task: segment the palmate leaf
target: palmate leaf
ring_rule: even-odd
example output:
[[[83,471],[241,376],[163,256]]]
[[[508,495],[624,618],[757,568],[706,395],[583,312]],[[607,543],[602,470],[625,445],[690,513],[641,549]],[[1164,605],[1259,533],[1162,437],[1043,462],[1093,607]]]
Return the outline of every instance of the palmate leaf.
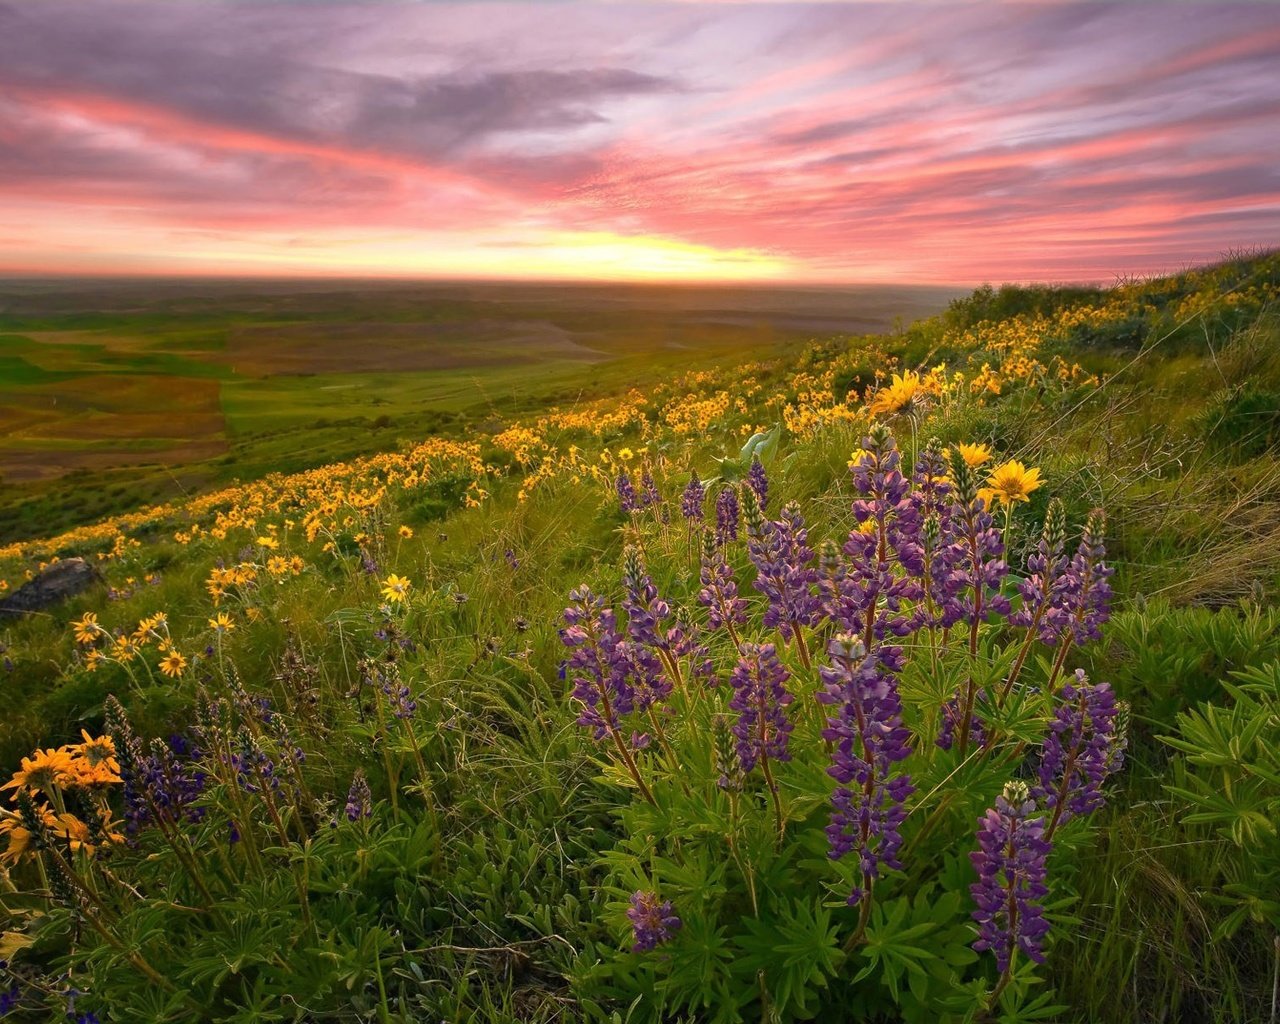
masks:
[[[868,961],[854,978],[855,982],[876,975],[897,1001],[900,997],[901,985],[907,975],[916,975],[928,983],[924,963],[936,958],[936,954],[917,943],[936,930],[939,925],[931,920],[910,924],[911,906],[907,898],[898,898],[873,907],[861,953]]]
[[[723,1002],[724,993],[742,987],[740,978],[735,978],[735,950],[725,934],[725,928],[703,917],[691,917],[676,939],[675,952],[667,963],[667,975],[656,982],[656,989],[680,1004],[699,1011],[710,1009]]]
[[[740,966],[753,972],[763,972],[771,1003],[779,1015],[806,1019],[817,1013],[818,1007],[814,1001],[818,991],[825,988],[846,957],[838,942],[839,927],[832,924],[830,910],[806,900],[795,900],[783,905],[768,921],[751,918],[743,920],[749,934],[737,936],[737,943],[744,953],[739,962]]]

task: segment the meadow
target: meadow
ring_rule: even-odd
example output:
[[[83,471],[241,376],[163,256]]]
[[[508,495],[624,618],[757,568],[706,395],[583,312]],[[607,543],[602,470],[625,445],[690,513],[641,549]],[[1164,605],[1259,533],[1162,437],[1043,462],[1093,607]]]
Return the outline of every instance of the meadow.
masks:
[[[861,335],[941,309],[952,293],[931,287],[753,291],[729,287],[563,286],[469,283],[447,285],[382,282],[73,281],[0,281],[0,480],[0,542],[27,537],[274,471],[293,471],[394,447],[403,440],[440,434],[463,435],[475,424],[654,383],[702,362],[725,361],[802,344],[821,334]]]
[[[103,584],[36,616],[2,619],[4,801],[0,806],[0,1011],[22,1021],[955,1021],[1276,1021],[1280,968],[1280,255],[1262,253],[1114,288],[983,287],[920,319],[834,330],[816,297],[790,301],[747,345],[724,297],[691,290],[644,315],[604,293],[536,288],[481,316],[468,302],[431,318],[400,293],[295,298],[170,295],[143,313],[39,292],[5,305],[6,364],[23,392],[71,394],[106,367],[217,384],[220,429],[190,413],[178,432],[139,422],[134,437],[192,476],[192,492],[96,521],[9,518],[0,576],[9,591],[60,558],[89,558]],[[43,437],[45,457],[78,439],[76,415],[19,440],[5,465]],[[72,475],[28,484],[36,508],[51,508],[84,482]],[[5,405],[34,430],[38,402]],[[389,326],[362,352],[363,321]],[[187,450],[203,436],[226,454]]]

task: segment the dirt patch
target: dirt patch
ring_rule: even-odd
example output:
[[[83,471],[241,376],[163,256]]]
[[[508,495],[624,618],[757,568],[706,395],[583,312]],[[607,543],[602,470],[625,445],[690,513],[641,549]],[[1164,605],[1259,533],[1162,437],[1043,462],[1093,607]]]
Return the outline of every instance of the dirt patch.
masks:
[[[229,444],[222,437],[188,442],[157,450],[141,452],[96,445],[92,450],[60,451],[17,451],[0,449],[0,477],[11,483],[31,482],[54,479],[78,468],[99,470],[125,466],[154,465],[175,466],[210,459],[226,453]]]
[[[4,436],[0,440],[0,471],[10,480],[50,479],[73,469],[145,464],[172,464],[218,455],[226,450],[218,381],[155,375],[103,374],[21,389],[7,395],[0,416]]]

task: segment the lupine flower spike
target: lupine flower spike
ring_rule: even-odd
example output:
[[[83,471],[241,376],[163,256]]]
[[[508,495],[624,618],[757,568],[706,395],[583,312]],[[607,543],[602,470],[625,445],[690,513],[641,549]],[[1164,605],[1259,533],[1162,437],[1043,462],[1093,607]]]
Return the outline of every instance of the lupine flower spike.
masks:
[[[716,540],[718,545],[724,546],[727,542],[738,539],[740,514],[740,506],[736,491],[733,487],[726,486],[722,488],[717,497],[716,504]]]
[[[979,820],[978,849],[969,855],[979,879],[969,889],[978,908],[971,914],[979,927],[979,937],[973,944],[974,950],[993,952],[1001,976],[992,1003],[1010,979],[1015,956],[1019,951],[1038,963],[1044,963],[1043,942],[1049,930],[1040,902],[1047,893],[1047,857],[1052,845],[1045,836],[1045,824],[1023,781],[1010,781],[994,805]]]
[[[778,788],[769,762],[790,760],[789,739],[793,726],[785,711],[795,698],[784,688],[790,674],[778,659],[774,644],[746,644],[730,679],[735,692],[728,706],[740,714],[731,729],[737,740],[736,752],[744,774],[749,774],[758,764],[773,800],[780,839],[785,826]]]
[[[1118,706],[1108,683],[1090,684],[1083,670],[1076,670],[1074,682],[1064,686],[1060,693],[1061,700],[1043,745],[1037,785],[1031,792],[1052,814],[1045,836],[1051,839],[1058,826],[1077,816],[1090,813],[1103,805],[1102,787],[1107,777],[1123,765],[1124,752],[1117,726]]]
[[[890,776],[894,764],[910,756],[909,733],[901,720],[901,705],[895,679],[855,635],[845,634],[832,639],[827,649],[832,664],[819,669],[824,688],[817,700],[835,709],[822,736],[833,744],[832,763],[827,772],[838,784],[832,796],[832,813],[827,832],[832,860],[856,851],[863,881],[850,892],[849,905],[862,904],[864,917],[859,931],[865,927],[871,886],[883,867],[901,868],[896,856],[903,839],[899,830],[906,816],[904,800],[914,790],[909,775]]]
[[[767,512],[769,485],[767,475],[759,456],[754,456],[746,478],[746,483],[755,496],[758,506],[762,512]]]
[[[362,770],[357,770],[354,776],[346,799],[345,814],[348,821],[353,822],[370,817],[372,813],[372,804],[370,788]]]
[[[681,510],[683,517],[691,523],[701,523],[704,518],[704,510],[705,490],[695,470],[693,471],[682,495]]]
[[[1051,646],[1056,644],[1068,622],[1068,614],[1063,606],[1067,583],[1068,562],[1065,556],[1065,515],[1061,501],[1055,498],[1050,501],[1040,540],[1027,562],[1028,575],[1017,584],[1022,600],[1021,605],[1009,617],[1010,624],[1027,628],[1027,635],[1000,694],[1000,703],[1007,699],[1025,663],[1034,641],[1038,639]]]
[[[629,678],[630,670],[627,649],[617,628],[615,614],[603,599],[584,586],[570,592],[570,604],[564,612],[566,626],[560,633],[562,643],[571,650],[562,669],[573,685],[572,695],[583,705],[577,723],[592,730],[596,741],[609,737],[613,742],[620,759],[645,799],[653,803],[653,797],[642,777],[621,730],[622,718],[635,708],[635,693]]]
[[[698,594],[698,602],[708,609],[708,624],[713,629],[724,628],[729,634],[735,646],[741,648],[741,642],[737,628],[747,622],[747,604],[739,595],[738,586],[731,567],[715,542],[714,534],[709,529],[704,532],[700,572],[701,589]]]
[[[620,509],[624,514],[628,514],[641,507],[639,499],[630,476],[626,471],[622,469],[616,478],[615,487],[619,499]]]
[[[952,455],[952,474],[957,504],[951,518],[950,540],[952,552],[951,570],[961,585],[963,617],[970,624],[968,650],[971,662],[977,659],[979,627],[990,614],[1007,615],[1010,609],[1010,601],[1000,591],[1006,572],[1003,541],[979,493],[974,472],[959,452]],[[974,676],[971,672],[959,700],[954,722],[963,726],[959,731],[958,748],[962,760],[971,742],[981,742],[971,727],[977,695]]]
[[[743,496],[748,532],[748,551],[758,573],[752,587],[765,595],[769,602],[762,623],[768,628],[777,628],[784,641],[794,644],[802,662],[807,669],[811,663],[804,631],[818,624],[821,616],[822,601],[817,589],[819,578],[814,562],[814,551],[809,547],[804,521],[797,504],[789,502],[783,509],[779,520],[770,523],[761,513],[754,491],[747,489]]]

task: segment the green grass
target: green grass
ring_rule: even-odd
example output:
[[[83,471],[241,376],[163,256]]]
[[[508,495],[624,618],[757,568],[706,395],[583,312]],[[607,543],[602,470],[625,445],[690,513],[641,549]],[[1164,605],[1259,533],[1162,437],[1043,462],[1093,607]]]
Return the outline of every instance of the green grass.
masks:
[[[933,677],[914,637],[902,688],[921,749],[921,805],[934,784],[954,796],[922,838],[911,818],[904,871],[879,884],[878,904],[913,915],[920,933],[871,924],[879,948],[931,954],[926,981],[872,960],[867,946],[835,954],[812,913],[849,941],[857,915],[842,904],[851,869],[826,860],[826,753],[810,722],[797,727],[797,758],[778,769],[791,818],[780,846],[762,789],[749,787],[736,813],[715,788],[709,713],[728,699],[723,685],[667,724],[684,773],[664,783],[662,808],[649,811],[580,726],[560,675],[562,614],[571,589],[583,582],[616,599],[624,542],[641,543],[656,588],[700,623],[698,559],[676,507],[690,467],[708,478],[739,452],[745,423],[772,422],[795,370],[855,372],[868,345],[923,361],[946,325],[1098,298],[1033,289],[983,294],[897,336],[802,349],[767,338],[754,351],[654,349],[606,361],[408,374],[360,373],[223,381],[220,396],[231,450],[222,459],[178,469],[190,490],[396,447],[431,433],[476,439],[504,467],[480,508],[458,508],[466,480],[441,479],[410,492],[393,487],[376,511],[337,532],[334,555],[285,528],[283,550],[305,554],[306,570],[227,601],[238,628],[221,641],[209,631],[206,580],[216,564],[255,558],[254,536],[297,511],[259,512],[252,527],[178,543],[186,517],[137,530],[140,545],[103,567],[119,601],[96,589],[45,615],[0,624],[8,714],[0,724],[0,760],[13,767],[28,751],[102,728],[107,694],[120,695],[139,734],[158,738],[197,724],[213,702],[270,698],[288,735],[244,724],[283,769],[293,743],[307,752],[282,840],[264,812],[238,845],[227,842],[239,788],[213,786],[205,818],[178,833],[200,859],[192,872],[177,845],[153,830],[111,860],[113,929],[158,966],[179,994],[142,982],[135,963],[71,929],[65,906],[31,919],[37,881],[28,864],[12,873],[25,896],[0,895],[17,928],[40,939],[14,959],[23,972],[73,970],[92,1007],[120,1020],[563,1021],[738,1020],[763,1018],[756,958],[777,1020],[964,1020],[995,980],[988,958],[969,957],[968,853],[977,817],[1009,775],[1034,765],[975,771],[932,751]],[[1188,710],[1211,701],[1233,715],[1236,674],[1280,664],[1280,459],[1226,396],[1280,389],[1280,321],[1265,303],[1209,346],[1154,322],[1135,348],[1124,331],[1062,343],[1062,350],[1104,377],[1099,387],[1015,386],[984,402],[967,393],[919,420],[894,420],[908,462],[927,439],[981,441],[1041,469],[1047,484],[1012,519],[1016,565],[1033,543],[1051,494],[1062,499],[1074,535],[1094,505],[1107,508],[1117,610],[1101,641],[1074,650],[1067,665],[1111,682],[1133,712],[1126,768],[1108,784],[1106,808],[1063,835],[1051,858],[1053,940],[1038,982],[1013,987],[1023,1006],[991,1019],[1086,1022],[1266,1020],[1280,917],[1266,889],[1280,853],[1264,822],[1239,842],[1184,795],[1207,768],[1165,740],[1182,735]],[[672,515],[622,515],[611,489],[555,475],[518,501],[523,475],[490,439],[511,420],[705,368],[738,394],[741,363],[763,357],[759,394],[699,435],[673,435],[652,410],[644,427],[559,442],[646,452]],[[769,463],[770,511],[800,501],[814,545],[847,539],[855,494],[846,465],[866,425],[838,420],[808,436],[785,436]],[[68,624],[90,610],[110,629],[163,610],[192,668],[176,683],[138,665],[79,668]],[[650,883],[673,895],[687,926],[668,954],[631,955],[622,900]],[[71,506],[83,522],[105,501],[136,499],[146,477],[100,472],[37,484],[34,508]],[[1238,723],[1222,726],[1237,750],[1221,770],[1242,772],[1280,739],[1264,715],[1252,740]],[[408,727],[392,721],[373,675],[392,662],[418,705]],[[369,776],[377,809],[366,824],[344,823],[341,811],[356,768]],[[1186,286],[1214,295],[1250,272],[1280,286],[1273,265],[1209,270]],[[412,580],[412,601],[392,615],[379,611],[381,581],[390,571]],[[732,551],[758,636],[760,604],[743,550]],[[724,675],[736,656],[722,630],[708,633]],[[994,625],[982,631],[983,651],[998,651],[1017,635]],[[964,671],[961,651],[940,653],[941,672]],[[817,686],[790,649],[783,655],[804,687]],[[379,571],[362,571],[358,531]],[[1027,677],[1044,682],[1050,650]],[[90,557],[110,541],[81,542]],[[158,585],[126,585],[157,572]]]

